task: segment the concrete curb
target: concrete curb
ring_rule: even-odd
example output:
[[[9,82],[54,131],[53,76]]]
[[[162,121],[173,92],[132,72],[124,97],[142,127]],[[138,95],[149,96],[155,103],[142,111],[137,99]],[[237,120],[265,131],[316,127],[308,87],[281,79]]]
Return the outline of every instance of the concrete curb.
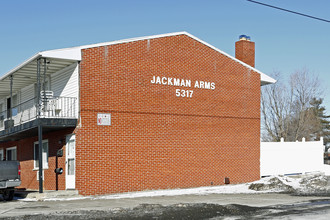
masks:
[[[77,190],[70,190],[52,191],[45,191],[42,193],[37,192],[39,191],[32,191],[26,190],[22,191],[18,190],[15,192],[15,196],[23,198],[34,199],[35,199],[38,201],[42,201],[46,199],[53,198],[64,198],[81,197],[78,192]]]

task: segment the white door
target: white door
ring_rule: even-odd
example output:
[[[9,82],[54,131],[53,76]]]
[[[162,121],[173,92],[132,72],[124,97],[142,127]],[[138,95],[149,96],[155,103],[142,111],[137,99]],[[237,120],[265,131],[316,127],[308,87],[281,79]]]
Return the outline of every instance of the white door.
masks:
[[[69,135],[71,136],[67,136],[66,141],[66,183],[66,189],[75,189],[75,135]]]

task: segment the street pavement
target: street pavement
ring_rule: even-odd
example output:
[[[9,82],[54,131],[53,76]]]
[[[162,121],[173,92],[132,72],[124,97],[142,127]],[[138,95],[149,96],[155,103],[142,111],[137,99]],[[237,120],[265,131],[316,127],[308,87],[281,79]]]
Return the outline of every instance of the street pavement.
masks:
[[[85,198],[77,195],[69,195],[71,196],[53,194],[49,193],[48,195],[44,193],[44,197],[39,201],[28,199],[24,199],[16,197],[15,200],[10,202],[0,201],[0,219],[4,218],[13,217],[17,218],[29,215],[35,216],[40,215],[52,215],[55,213],[62,213],[76,211],[109,211],[128,209],[132,209],[139,206],[141,207],[141,204],[156,204],[162,206],[169,206],[177,204],[203,204],[203,203],[220,205],[223,206],[234,204],[260,208],[273,206],[285,206],[289,207],[293,205],[302,204],[307,204],[313,201],[328,201],[327,204],[329,206],[330,196],[295,196],[288,194],[273,193],[253,194],[219,194],[197,195],[162,196],[114,199],[101,199],[98,196]],[[53,201],[48,200],[53,198]]]

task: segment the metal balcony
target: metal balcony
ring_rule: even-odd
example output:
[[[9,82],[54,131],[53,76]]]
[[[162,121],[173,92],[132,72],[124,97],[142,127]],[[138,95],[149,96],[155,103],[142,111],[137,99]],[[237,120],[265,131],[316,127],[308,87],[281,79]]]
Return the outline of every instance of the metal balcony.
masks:
[[[77,113],[77,98],[67,97],[58,97],[53,96],[49,97],[40,99],[40,106],[37,102],[37,98],[31,99],[19,104],[8,110],[0,112],[0,141],[17,140],[19,135],[20,138],[34,134],[37,127],[38,123],[40,123],[44,126],[46,130],[53,130],[65,127],[75,127],[78,118]]]

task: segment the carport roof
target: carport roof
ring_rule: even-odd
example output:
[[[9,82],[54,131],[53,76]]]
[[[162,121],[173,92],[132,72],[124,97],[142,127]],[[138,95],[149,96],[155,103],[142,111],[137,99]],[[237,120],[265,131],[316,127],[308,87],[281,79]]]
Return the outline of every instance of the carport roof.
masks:
[[[14,92],[37,81],[37,59],[41,58],[45,58],[50,62],[47,66],[47,74],[51,74],[64,68],[72,64],[81,60],[81,50],[84,49],[103,46],[125,43],[142,40],[152,39],[180,35],[186,35],[198,41],[241,64],[247,68],[253,70],[261,75],[261,86],[264,85],[274,83],[277,81],[256,69],[233,57],[213,46],[186,32],[176,32],[174,33],[156,35],[144,37],[134,38],[116,41],[87,45],[76,47],[45,51],[36,54],[7,73],[4,76],[0,77],[0,97],[9,95],[10,87],[10,76],[13,76],[13,90]]]

